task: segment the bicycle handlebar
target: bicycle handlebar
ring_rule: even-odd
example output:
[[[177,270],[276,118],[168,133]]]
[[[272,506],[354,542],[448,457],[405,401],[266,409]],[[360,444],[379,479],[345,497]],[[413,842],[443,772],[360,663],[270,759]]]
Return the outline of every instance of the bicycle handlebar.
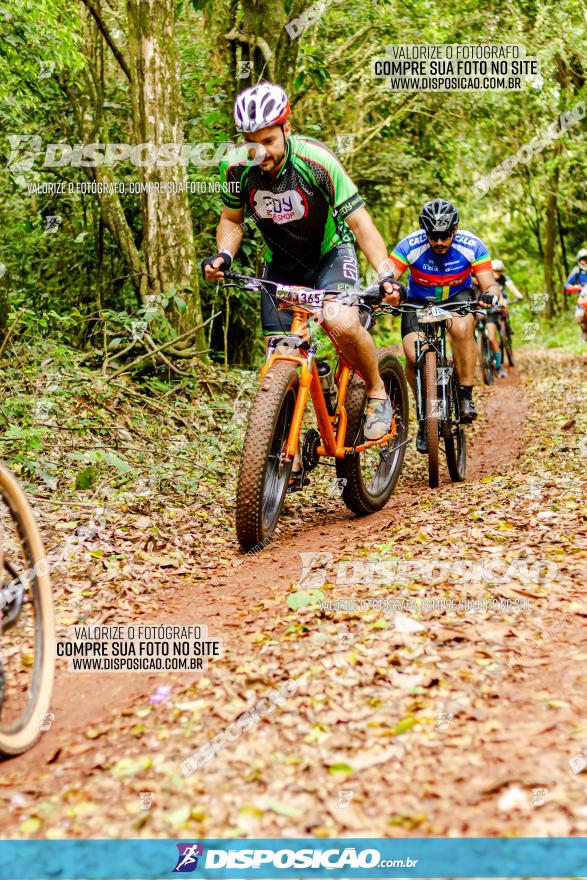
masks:
[[[347,291],[311,288],[304,285],[287,285],[282,283],[229,272],[224,272],[224,279],[229,281],[224,287],[238,287],[251,290],[260,290],[267,287],[278,288],[282,294],[296,294],[302,291],[310,291],[321,294],[325,297],[345,297],[348,305],[365,306],[372,309],[376,314],[390,314],[398,317],[402,312],[411,310],[420,311],[436,306],[446,310],[453,310],[463,315],[479,312],[479,300],[470,300],[462,302],[426,302],[421,305],[410,303],[404,303],[397,306],[393,306],[381,303],[382,298],[378,284],[363,288],[351,288]],[[348,302],[349,298],[355,302]]]
[[[301,291],[310,291],[327,296],[345,297],[357,300],[357,303],[349,303],[349,305],[368,305],[375,304],[381,300],[381,295],[379,291],[379,285],[374,285],[366,288],[350,289],[346,291],[334,289],[326,289],[312,288],[305,285],[289,285],[267,279],[262,279],[230,272],[225,272],[223,277],[229,281],[224,287],[234,287],[252,290],[258,290],[268,286],[278,289],[283,293],[297,293]]]
[[[405,303],[398,306],[381,306],[381,310],[393,315],[398,316],[404,312],[415,311],[422,311],[436,306],[445,310],[455,311],[463,315],[477,313],[479,304],[477,300],[469,300],[467,301],[450,303],[452,302],[427,302],[421,305],[417,305],[413,303]]]

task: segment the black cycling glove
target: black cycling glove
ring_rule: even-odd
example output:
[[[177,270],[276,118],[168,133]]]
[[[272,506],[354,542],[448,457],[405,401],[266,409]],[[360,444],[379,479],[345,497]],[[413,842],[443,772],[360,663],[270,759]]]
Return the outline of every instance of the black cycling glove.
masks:
[[[201,262],[201,269],[204,279],[206,279],[205,270],[206,266],[212,266],[220,256],[222,258],[223,262],[216,268],[223,272],[229,270],[233,260],[232,256],[227,251],[223,251],[213,256],[204,258]]]
[[[399,289],[400,295],[400,303],[404,302],[407,295],[407,291],[405,285],[395,280],[392,274],[384,277],[380,280],[379,287],[379,291],[382,298],[383,298],[387,295],[387,291],[385,290],[384,285],[389,282]]]
[[[479,297],[478,302],[483,303],[491,307],[498,305],[498,298],[495,294],[489,293],[482,293]]]

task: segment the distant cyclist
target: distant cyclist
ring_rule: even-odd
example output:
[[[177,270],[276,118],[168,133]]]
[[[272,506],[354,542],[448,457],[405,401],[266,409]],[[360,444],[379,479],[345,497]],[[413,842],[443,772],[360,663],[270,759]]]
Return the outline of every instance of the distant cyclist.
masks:
[[[492,260],[491,264],[494,278],[499,289],[499,296],[497,305],[485,307],[485,321],[489,343],[498,376],[505,378],[506,372],[502,363],[499,336],[500,325],[502,321],[502,314],[508,322],[508,289],[515,295],[517,300],[522,300],[522,296],[509,277],[505,275],[503,262],[499,260]]]
[[[565,284],[565,290],[567,294],[581,294],[587,284],[587,249],[582,247],[577,254],[576,258],[577,264],[570,274]],[[585,340],[587,340],[587,308],[578,304],[575,311],[575,319],[581,328]]]
[[[492,263],[494,278],[500,290],[500,300],[498,304],[499,317],[498,328],[502,334],[506,334],[509,336],[510,346],[508,350],[508,355],[511,367],[515,366],[511,346],[511,338],[513,331],[510,324],[509,311],[509,293],[513,294],[518,302],[523,300],[523,296],[515,285],[511,278],[505,274],[505,266],[501,260],[495,259]],[[496,361],[496,365],[499,373],[501,367],[501,371],[500,375],[505,375],[501,361],[501,352],[498,352],[499,357]]]
[[[500,260],[496,259],[491,262],[494,278],[499,287],[503,298],[507,305],[508,298],[508,294],[512,293],[515,297],[517,301],[523,300],[523,296],[515,285],[510,277],[505,274],[505,268],[504,263]]]
[[[424,204],[419,218],[420,228],[400,241],[391,254],[395,277],[399,278],[409,267],[408,302],[420,304],[428,297],[434,296],[438,302],[449,300],[454,302],[478,299],[472,288],[472,275],[476,276],[481,292],[481,297],[490,304],[498,303],[499,288],[494,279],[489,252],[484,243],[474,233],[458,230],[459,217],[457,209],[451,202],[440,197]],[[474,336],[474,319],[471,315],[451,317],[447,327],[458,379],[461,404],[461,422],[470,423],[478,416],[472,397],[477,351]],[[401,329],[406,362],[406,375],[415,394],[415,343],[419,330],[416,311],[403,313]],[[416,445],[419,452],[427,453],[426,427],[423,420],[419,427]]]
[[[289,99],[279,84],[263,82],[242,91],[236,98],[234,112],[236,129],[260,154],[261,162],[221,163],[224,206],[216,234],[218,253],[201,261],[206,280],[220,280],[230,266],[242,242],[245,211],[249,213],[265,241],[263,277],[275,282],[339,290],[342,294],[359,283],[359,271],[354,245],[355,240],[378,275],[381,295],[387,295],[392,304],[400,304],[400,286],[393,283],[385,242],[373,223],[355,186],[334,154],[320,141],[291,133]],[[366,439],[376,440],[388,433],[393,415],[392,406],[379,373],[376,348],[366,326],[371,316],[342,301],[324,306],[324,323],[344,355],[363,377],[368,398],[363,432]],[[263,293],[261,301],[262,324],[265,335],[278,335],[289,331],[293,313],[278,310],[276,296]],[[297,455],[292,476],[297,475],[300,462]]]

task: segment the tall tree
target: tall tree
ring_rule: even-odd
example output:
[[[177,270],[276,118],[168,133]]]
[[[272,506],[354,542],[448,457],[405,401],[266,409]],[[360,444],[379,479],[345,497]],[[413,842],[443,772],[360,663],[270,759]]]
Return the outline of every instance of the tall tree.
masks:
[[[180,151],[183,143],[179,63],[176,39],[176,0],[128,0],[127,9],[134,133],[138,143],[145,145],[145,161],[141,163],[140,176],[146,190],[141,197],[143,225],[143,250],[148,280],[149,293],[171,299],[170,317],[178,330],[185,332],[202,324],[197,265],[194,252],[194,242],[188,196],[186,166],[180,162],[152,160],[161,146],[173,144]],[[199,330],[197,341],[204,350],[204,332]]]

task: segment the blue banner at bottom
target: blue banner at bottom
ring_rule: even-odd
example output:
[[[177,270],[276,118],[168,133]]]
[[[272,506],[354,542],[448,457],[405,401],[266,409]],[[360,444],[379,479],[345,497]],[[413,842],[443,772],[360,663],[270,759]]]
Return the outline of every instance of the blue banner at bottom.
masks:
[[[236,839],[166,840],[0,841],[0,880],[149,880],[190,875],[194,878],[324,878],[508,878],[587,877],[587,838],[438,838]]]

